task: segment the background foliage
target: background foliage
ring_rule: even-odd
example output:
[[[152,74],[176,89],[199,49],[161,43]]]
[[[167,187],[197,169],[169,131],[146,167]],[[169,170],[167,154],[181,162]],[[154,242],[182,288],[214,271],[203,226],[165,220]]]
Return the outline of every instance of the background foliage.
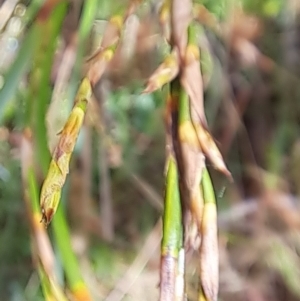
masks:
[[[300,300],[299,249],[300,244],[299,183],[299,136],[300,96],[299,75],[300,58],[299,1],[267,0],[263,1],[237,0],[198,0],[201,7],[196,15],[203,27],[199,29],[199,42],[205,89],[205,105],[209,126],[233,175],[234,183],[230,184],[223,176],[211,169],[219,204],[220,288],[220,300]],[[141,93],[147,79],[162,60],[168,50],[161,37],[157,14],[160,3],[156,1],[144,1],[126,27],[121,48],[105,73],[105,83],[99,93],[101,101],[94,101],[89,107],[70,167],[71,171],[64,191],[62,208],[71,231],[72,251],[78,261],[81,275],[96,300],[118,300],[124,295],[126,300],[157,299],[156,286],[158,282],[160,227],[155,225],[161,215],[164,178],[165,145],[164,110],[166,94],[165,89],[148,95]],[[33,129],[33,153],[39,190],[50,160],[49,151],[53,146],[70,110],[86,59],[97,49],[107,21],[111,16],[125,11],[129,1],[34,1],[0,1],[0,125],[0,291],[2,300],[44,300],[34,255],[21,175],[21,158],[24,129],[30,124]],[[48,230],[55,251],[55,268],[60,276],[59,283],[64,286],[67,280],[62,267],[65,262],[56,236],[54,226]],[[195,299],[195,283],[193,265],[189,263],[188,278],[188,289],[191,299]],[[191,254],[189,261],[195,260]]]

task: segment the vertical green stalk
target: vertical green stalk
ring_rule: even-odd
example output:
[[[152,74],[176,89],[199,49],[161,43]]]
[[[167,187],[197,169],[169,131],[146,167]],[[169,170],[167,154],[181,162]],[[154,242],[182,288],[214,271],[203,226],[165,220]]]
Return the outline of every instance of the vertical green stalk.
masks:
[[[40,211],[38,194],[37,183],[36,179],[35,174],[32,168],[30,168],[27,174],[28,184],[28,186],[30,198],[33,214],[36,214],[40,215]]]
[[[67,282],[70,288],[73,295],[77,301],[88,301],[92,299],[82,277],[78,261],[72,249],[69,229],[66,220],[64,211],[63,206],[59,206],[53,223],[54,235],[61,259],[62,264],[66,275]],[[62,197],[64,199],[64,193]]]
[[[163,231],[162,248],[163,254],[169,254],[177,258],[179,250],[181,246],[182,233],[181,210],[180,197],[179,193],[178,180],[178,173],[176,163],[173,157],[171,155],[168,159],[167,170],[166,183],[165,202],[165,206],[163,216],[164,225],[163,226]]]
[[[186,122],[191,122],[190,110],[189,99],[188,95],[182,87],[179,88],[180,93],[179,98],[179,126],[185,123]]]
[[[161,272],[160,295],[160,300],[175,300],[176,280],[178,264],[177,265],[179,253],[182,246],[182,219],[181,206],[178,182],[178,173],[175,160],[170,154],[167,160],[166,188],[165,195],[165,200],[163,218],[163,234],[161,250]]]

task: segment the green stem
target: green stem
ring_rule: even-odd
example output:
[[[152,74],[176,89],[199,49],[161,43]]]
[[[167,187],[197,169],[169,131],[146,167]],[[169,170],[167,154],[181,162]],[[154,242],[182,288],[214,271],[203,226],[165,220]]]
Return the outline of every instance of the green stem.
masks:
[[[176,163],[174,158],[170,157],[168,164],[168,168],[166,181],[165,204],[163,216],[163,229],[162,250],[162,254],[164,255],[168,254],[177,258],[178,257],[178,253],[182,245],[182,226],[181,207],[179,190],[178,183],[178,175]]]
[[[190,121],[191,120],[190,111],[189,97],[188,96],[184,89],[181,86],[179,89],[180,93],[179,94],[179,124],[182,124],[186,121]]]
[[[178,184],[178,174],[175,160],[170,154],[167,163],[166,189],[165,194],[165,200],[163,218],[163,234],[161,250],[161,267],[160,299],[161,301],[168,300],[174,300],[176,297],[176,288],[178,272],[178,262],[180,250],[182,247],[183,232],[182,223],[182,218],[180,196]]]
[[[206,167],[205,167],[203,171],[202,178],[202,182],[201,182],[203,194],[204,202],[207,203],[211,203],[216,204],[215,194],[213,186],[210,175]]]
[[[61,260],[66,276],[66,278],[72,292],[75,293],[80,290],[82,292],[81,294],[86,296],[86,299],[81,299],[87,301],[92,300],[89,294],[85,284],[83,280],[77,258],[73,251],[70,237],[70,233],[67,222],[63,206],[59,206],[52,224],[53,224],[54,234]],[[63,191],[62,198],[62,203],[64,203],[65,194]],[[79,296],[76,300],[80,301]]]
[[[33,212],[33,214],[40,212],[39,199],[38,194],[38,190],[36,178],[34,171],[31,167],[28,171],[27,177],[28,179],[29,192],[31,205]]]

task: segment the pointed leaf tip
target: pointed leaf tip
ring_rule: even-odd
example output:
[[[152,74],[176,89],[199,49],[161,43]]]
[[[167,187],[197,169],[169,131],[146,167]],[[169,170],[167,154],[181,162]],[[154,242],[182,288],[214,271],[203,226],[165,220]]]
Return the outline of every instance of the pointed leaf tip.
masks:
[[[177,74],[178,74],[179,70],[179,65],[178,54],[176,49],[174,49],[164,60],[154,72],[150,77],[147,83],[146,87],[142,93],[151,93],[159,89],[166,84],[174,79]]]
[[[197,130],[197,134],[201,148],[206,156],[207,156],[212,163],[216,169],[220,171],[232,181],[233,181],[232,175],[226,166],[221,153],[216,144],[210,133],[200,124],[198,124],[196,128]]]

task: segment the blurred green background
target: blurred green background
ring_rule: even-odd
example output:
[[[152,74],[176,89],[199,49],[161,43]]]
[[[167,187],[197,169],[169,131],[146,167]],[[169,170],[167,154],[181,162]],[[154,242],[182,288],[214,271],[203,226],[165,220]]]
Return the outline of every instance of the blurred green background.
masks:
[[[229,183],[223,176],[212,169],[219,208],[220,266],[220,300],[289,301],[300,300],[300,212],[299,208],[300,146],[299,134],[300,110],[300,1],[294,0],[198,0],[194,18],[199,20],[199,46],[201,50],[201,67],[204,78],[206,112],[210,128],[234,178],[234,183]],[[76,255],[83,279],[96,300],[156,300],[158,295],[160,226],[156,226],[161,214],[164,182],[165,136],[164,112],[166,96],[165,88],[150,95],[141,94],[146,81],[168,51],[159,26],[158,12],[161,1],[143,1],[124,26],[121,45],[106,72],[97,93],[97,97],[90,106],[71,161],[70,172],[63,194],[61,208],[70,230],[72,247],[69,251]],[[86,58],[92,54],[100,43],[106,22],[111,16],[124,12],[129,1],[81,0],[59,1],[0,1],[0,271],[0,300],[44,300],[32,250],[32,243],[21,174],[22,141],[24,129],[30,125],[33,130],[33,152],[38,190],[42,182],[50,160],[49,154],[70,111]],[[63,258],[57,237],[51,224],[48,231],[55,255],[55,270],[59,276],[59,282],[63,287],[67,280],[63,272]],[[190,300],[196,300],[193,255],[188,256],[187,284]]]

